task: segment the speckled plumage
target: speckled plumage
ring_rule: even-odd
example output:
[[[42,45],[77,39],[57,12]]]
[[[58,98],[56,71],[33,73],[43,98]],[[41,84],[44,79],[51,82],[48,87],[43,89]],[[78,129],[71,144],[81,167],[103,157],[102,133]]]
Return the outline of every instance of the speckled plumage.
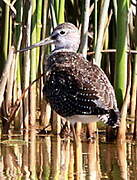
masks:
[[[44,83],[44,87],[43,91],[47,101],[49,102],[53,110],[54,110],[60,115],[70,121],[73,127],[74,123],[80,121],[84,123],[87,123],[100,120],[109,125],[115,127],[119,125],[119,110],[118,110],[114,92],[113,88],[110,83],[104,72],[97,66],[90,62],[85,59],[82,54],[78,54],[77,51],[79,47],[80,41],[80,34],[77,28],[73,24],[69,23],[64,23],[57,26],[49,37],[37,43],[16,52],[22,52],[37,47],[49,44],[55,44],[55,49],[51,53],[46,63],[46,67],[45,71],[47,71],[46,75],[46,79]]]
[[[53,53],[48,59],[47,63],[48,69],[46,80],[44,88],[44,93],[47,99],[51,105],[52,109],[56,111],[58,114],[67,119],[72,119],[68,117],[73,117],[76,115],[87,115],[85,116],[93,115],[97,115],[100,120],[104,121],[108,124],[114,126],[117,124],[119,113],[117,108],[117,104],[115,98],[114,90],[105,74],[98,66],[93,64],[93,63],[88,61],[80,54],[73,52],[62,51],[58,51]],[[105,119],[104,117],[105,114]]]

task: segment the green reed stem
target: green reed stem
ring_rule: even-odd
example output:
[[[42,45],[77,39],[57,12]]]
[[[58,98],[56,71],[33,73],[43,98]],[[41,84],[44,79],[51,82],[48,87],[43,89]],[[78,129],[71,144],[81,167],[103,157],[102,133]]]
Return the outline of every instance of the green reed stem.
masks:
[[[35,125],[36,119],[36,83],[31,87],[30,94],[30,123],[33,127]],[[32,44],[36,43],[37,39],[37,33],[36,22],[37,24],[36,15],[36,1],[34,0],[31,1],[32,7],[32,20],[31,27],[32,25],[31,32],[31,44]],[[35,48],[31,50],[31,54],[30,71],[30,81],[32,82],[36,79],[37,69],[37,61],[36,56],[37,58],[37,52],[36,48]]]
[[[127,83],[127,52],[126,54],[127,46],[127,26],[128,8],[129,0],[120,0],[122,1],[117,1],[118,6],[117,17],[117,41],[116,48],[117,52],[116,55],[115,72],[115,90],[118,103],[118,104],[120,108],[122,104],[125,96]]]
[[[60,0],[59,2],[59,6],[58,19],[58,24],[62,23],[66,20],[64,18],[65,6],[65,0]]]
[[[36,26],[37,30],[37,33],[36,31],[37,35],[36,37],[37,37],[36,40],[38,43],[40,41],[41,37],[41,31],[42,25],[41,21],[42,15],[42,1],[44,0],[38,0],[37,3],[37,16],[36,14],[37,18],[37,26],[36,24],[37,28]],[[37,69],[38,69],[40,54],[40,47],[39,47],[35,50],[37,51],[37,55],[36,59],[37,63]]]

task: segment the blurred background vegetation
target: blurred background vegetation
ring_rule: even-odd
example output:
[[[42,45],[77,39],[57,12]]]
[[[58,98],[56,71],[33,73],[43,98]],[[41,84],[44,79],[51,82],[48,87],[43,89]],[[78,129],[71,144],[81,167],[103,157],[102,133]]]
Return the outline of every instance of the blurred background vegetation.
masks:
[[[118,0],[62,0],[0,0],[0,73],[1,77],[0,86],[0,110],[1,122],[3,133],[7,133],[10,127],[14,127],[14,130],[19,131],[23,128],[28,130],[31,127],[46,127],[51,121],[52,129],[56,132],[60,132],[61,128],[61,118],[53,112],[48,104],[43,99],[43,95],[42,91],[43,85],[43,67],[46,61],[47,55],[49,54],[53,47],[40,47],[24,53],[14,53],[14,49],[20,49],[35,43],[48,36],[56,25],[65,22],[70,22],[76,25],[81,32],[81,44],[79,50],[89,61],[92,60],[104,70],[115,89],[118,105],[121,112],[121,124],[118,131],[118,137],[124,139],[126,134],[126,131],[132,133],[134,139],[136,139],[137,129],[136,123],[137,119],[136,103],[137,83],[137,30],[137,6],[136,1],[122,0],[118,1]],[[92,131],[96,131],[96,126],[94,123],[88,126]],[[109,136],[114,131],[110,128],[108,126],[106,131]],[[81,126],[80,124],[77,126],[78,130]]]

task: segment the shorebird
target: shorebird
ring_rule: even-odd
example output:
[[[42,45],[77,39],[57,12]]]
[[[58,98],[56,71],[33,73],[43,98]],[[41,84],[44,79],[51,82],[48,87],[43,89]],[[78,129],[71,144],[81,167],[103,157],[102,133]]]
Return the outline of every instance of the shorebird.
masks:
[[[43,91],[45,96],[47,100],[50,104],[52,109],[58,114],[70,122],[73,128],[75,123],[78,122],[86,123],[98,121],[102,121],[108,125],[114,127],[119,126],[119,109],[118,111],[114,90],[112,86],[107,77],[101,68],[84,58],[82,54],[78,53],[77,52],[80,42],[80,34],[77,28],[73,24],[69,23],[64,23],[57,26],[49,37],[31,46],[24,49],[20,50],[20,52],[28,50],[32,48],[49,44],[55,44],[55,49],[52,51],[47,60],[47,67],[46,78],[44,87]]]

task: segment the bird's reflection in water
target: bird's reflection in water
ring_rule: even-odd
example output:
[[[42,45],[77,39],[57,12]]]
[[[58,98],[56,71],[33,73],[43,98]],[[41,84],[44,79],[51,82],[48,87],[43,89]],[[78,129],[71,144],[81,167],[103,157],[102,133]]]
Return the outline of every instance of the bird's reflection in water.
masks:
[[[12,137],[12,136],[7,140],[1,141],[0,160],[0,179],[9,178],[7,179],[15,178],[13,179],[21,178],[29,180],[30,179],[40,179],[38,180],[49,179],[69,180],[78,179],[86,180],[113,179],[118,179],[120,178],[126,180],[134,177],[137,175],[136,170],[137,165],[136,156],[136,145],[128,142],[123,144],[111,143],[99,142],[98,136],[94,142],[92,142],[78,138],[77,145],[73,142],[72,138],[67,138],[61,139],[59,135],[53,136],[41,136],[37,135],[35,130],[33,130],[28,133],[24,133],[21,137],[16,136]]]

